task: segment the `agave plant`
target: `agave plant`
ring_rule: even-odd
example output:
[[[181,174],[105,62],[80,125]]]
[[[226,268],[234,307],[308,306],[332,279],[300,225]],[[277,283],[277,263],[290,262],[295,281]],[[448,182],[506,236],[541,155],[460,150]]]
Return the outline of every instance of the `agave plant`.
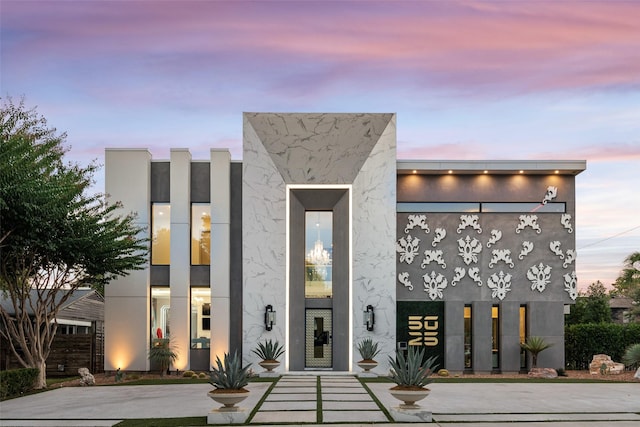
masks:
[[[235,351],[232,357],[229,353],[224,353],[224,364],[219,357],[216,357],[216,362],[217,368],[212,366],[212,370],[210,373],[210,383],[218,390],[238,390],[247,391],[243,388],[249,383],[249,373],[248,371],[250,364],[242,368],[240,357]]]
[[[389,363],[391,367],[390,376],[391,381],[397,384],[397,388],[404,389],[422,389],[428,384],[432,382],[431,376],[437,368],[436,362],[437,356],[430,357],[425,360],[425,348],[417,349],[410,345],[406,358],[402,351],[396,351],[395,359],[389,355]]]
[[[628,366],[640,365],[640,343],[634,344],[628,347],[625,351],[623,358],[623,362]]]
[[[277,358],[284,354],[284,349],[282,345],[280,345],[278,341],[273,342],[270,338],[269,340],[262,342],[258,343],[258,347],[251,351],[254,353],[264,361],[277,361]]]
[[[378,343],[373,341],[372,339],[367,337],[358,343],[357,348],[359,352],[363,362],[368,362],[374,361],[375,356],[381,352],[378,346]]]
[[[522,348],[530,353],[532,358],[532,368],[537,368],[537,358],[539,353],[548,348],[554,345],[545,341],[543,337],[532,336],[527,338],[525,342],[520,344],[521,348]]]

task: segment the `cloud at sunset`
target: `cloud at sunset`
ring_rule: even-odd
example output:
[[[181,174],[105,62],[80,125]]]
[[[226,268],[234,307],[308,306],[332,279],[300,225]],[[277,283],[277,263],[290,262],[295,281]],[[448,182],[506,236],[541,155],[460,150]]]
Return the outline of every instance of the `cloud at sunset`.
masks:
[[[104,162],[104,147],[148,147],[155,157],[167,158],[170,147],[190,147],[194,158],[207,158],[210,147],[230,149],[234,160],[242,159],[242,111],[289,112],[391,112],[397,114],[398,159],[586,159],[588,169],[577,177],[577,247],[594,244],[579,251],[578,269],[580,285],[616,275],[624,257],[640,247],[640,230],[593,244],[639,225],[640,139],[640,2],[574,1],[479,2],[475,1],[162,1],[1,0],[0,21],[0,96],[22,96],[54,125],[68,133],[71,160]]]

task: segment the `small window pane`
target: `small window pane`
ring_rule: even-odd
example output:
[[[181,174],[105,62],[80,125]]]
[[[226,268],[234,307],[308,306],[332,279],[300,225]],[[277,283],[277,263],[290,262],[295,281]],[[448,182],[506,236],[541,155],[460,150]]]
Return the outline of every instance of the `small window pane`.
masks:
[[[545,204],[537,203],[482,203],[482,212],[495,212],[518,213],[530,212],[549,213],[565,213],[565,203],[549,203]]]
[[[472,307],[468,305],[464,307],[464,357],[465,369],[472,369]]]
[[[191,238],[191,265],[210,265],[210,252],[211,238],[210,234],[211,226],[211,215],[210,204],[206,203],[192,203],[191,222],[192,235]]]
[[[210,347],[211,333],[211,317],[213,313],[211,311],[211,292],[210,288],[191,288],[191,349],[207,349]]]
[[[480,212],[480,203],[453,202],[449,203],[445,202],[431,202],[419,203],[421,202],[408,203],[402,202],[404,203],[397,203],[397,212],[403,213],[420,212]]]
[[[305,221],[306,238],[305,239],[305,298],[332,298],[332,246],[333,212],[329,211],[310,211],[306,212]]]
[[[500,348],[499,342],[500,338],[499,321],[499,306],[492,306],[492,369],[500,369],[499,347]]]
[[[154,203],[152,207],[152,232],[151,263],[154,265],[166,265],[170,264],[170,205],[166,203]]]
[[[170,288],[166,287],[151,287],[151,317],[150,322],[151,328],[150,332],[152,343],[154,344],[162,340],[170,338]]]

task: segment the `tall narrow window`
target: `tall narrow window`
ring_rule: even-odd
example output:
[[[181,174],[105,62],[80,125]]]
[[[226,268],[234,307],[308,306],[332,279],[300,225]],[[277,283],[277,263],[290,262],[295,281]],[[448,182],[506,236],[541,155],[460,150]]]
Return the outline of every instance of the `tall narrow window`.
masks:
[[[166,203],[154,203],[152,206],[152,234],[151,257],[151,265],[166,265],[170,264],[170,204]]]
[[[492,308],[492,368],[496,370],[500,368],[499,348],[500,348],[499,342],[500,338],[499,321],[499,307],[495,304]]]
[[[332,298],[332,270],[333,212],[329,211],[307,211],[305,214],[305,298]]]
[[[519,311],[519,340],[522,345],[526,340],[526,331],[527,327],[526,322],[526,305],[521,305]],[[526,352],[521,346],[520,351],[520,368],[523,370],[527,370],[527,365]]]
[[[472,369],[472,309],[471,305],[465,305],[464,310],[464,369]]]
[[[160,341],[170,338],[170,287],[155,287],[151,286],[151,299],[150,322],[151,328],[150,333],[151,337],[151,341],[154,345]]]
[[[207,349],[210,347],[211,333],[211,320],[212,316],[211,305],[211,292],[210,288],[191,288],[191,349]]]
[[[211,213],[210,204],[206,203],[193,203],[191,210],[191,265],[210,265],[210,258],[211,238],[210,234],[211,226]]]

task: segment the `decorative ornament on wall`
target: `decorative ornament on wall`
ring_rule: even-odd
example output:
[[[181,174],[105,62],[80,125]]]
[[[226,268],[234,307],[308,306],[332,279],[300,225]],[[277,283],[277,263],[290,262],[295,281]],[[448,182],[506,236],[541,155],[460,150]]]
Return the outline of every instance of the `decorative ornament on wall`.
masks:
[[[572,272],[563,275],[564,279],[564,289],[572,300],[576,300],[578,294],[577,289],[577,278],[574,270]]]
[[[442,257],[444,251],[440,250],[425,250],[424,253],[425,258],[423,260],[421,264],[421,268],[424,269],[432,262],[436,262],[439,265],[446,269],[446,264]]]
[[[550,243],[550,250],[557,256],[561,259],[564,259],[565,256],[562,250],[560,249],[561,243],[560,241],[553,241],[551,242]]]
[[[401,238],[397,243],[396,249],[400,256],[400,262],[406,262],[407,264],[411,264],[418,253],[420,240],[419,238],[413,238],[409,235]]]
[[[427,219],[426,215],[408,215],[408,223],[404,230],[405,233],[410,233],[408,232],[416,227],[418,227],[425,231],[425,233],[430,233],[430,229],[427,223]]]
[[[461,234],[462,230],[466,229],[467,227],[471,227],[475,230],[480,234],[482,233],[482,229],[478,223],[479,219],[479,215],[460,215],[460,223],[457,229],[457,234]]]
[[[518,257],[522,261],[526,255],[527,256],[534,248],[534,244],[533,243],[528,241],[524,241],[522,244],[522,249]]]
[[[398,281],[411,291],[412,291],[414,287],[409,279],[409,273],[407,272],[400,272],[398,276]]]
[[[470,236],[467,235],[465,239],[458,239],[459,254],[463,259],[466,265],[478,262],[478,255],[482,250],[482,245],[480,241],[475,238],[471,240]]]
[[[567,229],[568,233],[572,233],[573,232],[573,228],[571,222],[571,214],[565,213],[561,215],[561,221],[560,221],[564,228]]]
[[[454,269],[455,273],[454,276],[451,282],[451,286],[455,287],[465,276],[466,272],[465,268],[461,267],[457,267]]]
[[[437,298],[443,298],[442,290],[446,288],[448,283],[447,279],[440,273],[436,274],[433,270],[430,274],[428,273],[423,276],[424,282],[424,288],[425,292],[427,292],[430,299],[433,300]]]
[[[520,221],[516,228],[515,233],[519,233],[523,230],[528,226],[535,230],[537,234],[541,234],[541,229],[537,222],[538,218],[537,215],[520,215],[519,217]]]
[[[511,274],[501,271],[497,274],[493,274],[489,277],[487,281],[487,285],[492,291],[492,298],[496,298],[503,300],[508,292],[510,291],[511,283]]]
[[[500,240],[502,236],[502,232],[501,231],[496,229],[492,229],[491,232],[491,237],[487,243],[486,245],[488,249],[489,248],[495,244]]]
[[[535,265],[530,268],[527,273],[527,279],[531,281],[531,290],[536,290],[542,292],[546,289],[546,285],[550,283],[552,267],[541,263],[537,266]]]
[[[490,260],[489,267],[492,268],[499,262],[502,261],[504,262],[512,268],[515,266],[511,258],[511,251],[508,249],[493,249],[492,252],[492,259]]]
[[[556,198],[558,190],[557,187],[553,186],[548,186],[545,195],[542,202],[543,205],[547,204],[550,201]]]
[[[434,247],[443,240],[446,236],[446,230],[443,228],[436,228],[434,231],[434,238],[431,244]]]
[[[576,258],[576,253],[573,249],[568,249],[566,252],[566,256],[564,261],[563,264],[563,268],[566,268],[574,262]]]
[[[483,284],[479,274],[479,268],[477,267],[473,267],[468,269],[468,274],[471,279],[480,287]]]

